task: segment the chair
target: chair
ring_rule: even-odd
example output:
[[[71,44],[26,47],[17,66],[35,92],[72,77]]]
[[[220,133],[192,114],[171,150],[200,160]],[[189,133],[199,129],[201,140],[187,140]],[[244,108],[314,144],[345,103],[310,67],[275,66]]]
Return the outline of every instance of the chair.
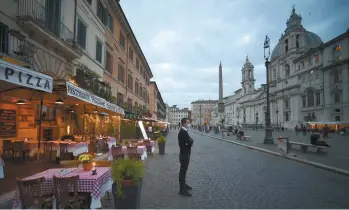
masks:
[[[45,182],[45,177],[41,177],[41,178],[29,180],[22,180],[17,178],[16,182],[19,190],[19,195],[22,206],[22,209],[25,209],[33,207],[38,208],[44,208],[49,207],[52,203],[52,199],[53,201],[52,195],[43,196],[41,190],[41,183]]]
[[[118,147],[112,146],[111,151],[112,157],[113,155],[113,160],[119,159],[123,159],[124,157],[124,151],[123,153],[122,148],[123,147],[119,146]]]
[[[51,162],[52,160],[52,154],[53,150],[52,148],[53,146],[51,142],[45,142],[43,143],[44,155],[44,160],[48,162]]]
[[[143,142],[146,147],[148,153],[151,153],[152,151],[152,147],[150,141],[151,140],[143,140]]]
[[[74,158],[72,158],[73,156],[71,152],[68,152],[68,144],[61,143],[60,145],[59,143],[60,151],[60,160],[64,160],[69,159],[67,160],[71,160]]]
[[[2,156],[5,160],[5,154],[9,152],[11,152],[13,157],[14,157],[14,151],[13,142],[12,144],[11,140],[3,140],[3,144],[2,149],[3,147],[3,152]]]
[[[128,146],[127,149],[128,158],[132,158],[137,160],[141,160],[141,155],[139,154],[137,148],[138,150],[137,146]]]
[[[28,159],[29,157],[29,151],[30,151],[29,149],[25,149],[24,145],[24,141],[15,141],[14,143],[13,141],[13,146],[14,150],[13,155],[15,157],[17,157],[18,153],[22,156],[22,159],[24,162],[25,158],[25,154],[28,154]]]
[[[53,190],[55,192],[53,193],[56,200],[56,208],[59,209],[64,209],[68,207],[72,209],[80,209],[83,203],[84,203],[85,197],[83,196],[79,196],[77,190],[79,175],[75,176],[69,177],[59,177],[53,176],[53,182],[54,186]],[[73,190],[72,194],[70,191]]]
[[[60,161],[60,166],[63,168],[76,168],[80,165],[80,161],[78,160],[68,160],[64,161]]]

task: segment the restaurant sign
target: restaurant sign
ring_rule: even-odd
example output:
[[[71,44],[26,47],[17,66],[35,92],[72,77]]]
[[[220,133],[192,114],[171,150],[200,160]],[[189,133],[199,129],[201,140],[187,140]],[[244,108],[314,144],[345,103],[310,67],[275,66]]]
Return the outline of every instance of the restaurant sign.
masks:
[[[106,109],[124,115],[124,109],[123,109],[115,104],[110,103],[104,99],[92,94],[87,91],[76,86],[69,82],[66,82],[67,94],[68,96],[72,96],[86,102]]]
[[[0,59],[0,80],[1,80],[18,85],[51,93],[52,93],[53,78],[52,77],[32,70],[16,65],[10,63]]]

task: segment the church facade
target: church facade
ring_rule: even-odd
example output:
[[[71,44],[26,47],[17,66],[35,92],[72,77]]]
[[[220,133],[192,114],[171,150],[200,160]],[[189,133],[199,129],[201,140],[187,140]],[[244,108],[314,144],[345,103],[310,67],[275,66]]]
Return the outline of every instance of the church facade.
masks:
[[[349,29],[344,33],[325,43],[324,44],[319,36],[305,29],[302,25],[302,17],[296,13],[294,7],[290,17],[287,21],[287,27],[278,42],[271,54],[269,72],[270,102],[271,122],[273,127],[279,127],[283,126],[290,129],[297,125],[308,122],[331,122],[335,121],[344,122],[349,122]],[[246,61],[241,71],[242,75],[241,88],[234,92],[234,94],[224,98],[225,110],[225,125],[243,125],[246,127],[251,127],[257,125],[264,125],[265,110],[266,102],[266,95],[264,86],[255,89],[254,67],[247,57]],[[212,119],[211,124],[216,124],[217,108],[212,109]]]

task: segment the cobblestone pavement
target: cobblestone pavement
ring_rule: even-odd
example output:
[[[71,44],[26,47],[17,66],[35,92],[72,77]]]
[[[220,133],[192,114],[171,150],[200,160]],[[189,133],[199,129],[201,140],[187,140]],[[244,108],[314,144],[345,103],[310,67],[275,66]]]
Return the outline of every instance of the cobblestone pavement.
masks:
[[[178,154],[177,131],[171,131],[168,136],[165,155],[149,157],[142,190],[141,208],[349,208],[349,201],[347,196],[349,192],[349,178],[347,177],[291,161],[225,142],[220,141],[191,132],[191,136],[195,141],[186,181],[193,187],[193,197],[187,198],[178,195],[178,173],[179,169]]]
[[[349,154],[348,150],[349,146],[349,136],[341,136],[337,134],[329,134],[330,138],[326,139],[331,148],[325,152],[317,153],[315,148],[308,148],[308,152],[304,153],[299,146],[295,146],[289,151],[297,156],[297,157],[320,163],[347,170],[349,170]],[[252,130],[245,130],[245,136],[251,136],[253,140],[247,141],[242,141],[236,140],[236,136],[225,136],[225,139],[230,140],[271,150],[271,151],[280,152],[276,145],[268,145],[263,144],[263,141],[265,133],[262,129],[258,131]],[[300,132],[297,137],[296,132],[287,131],[283,132],[273,132],[274,142],[276,144],[278,136],[285,136],[289,137],[289,140],[297,142],[310,143],[310,135],[309,133],[305,136]],[[204,134],[213,136],[218,137],[222,136],[219,134],[215,134],[213,132],[209,133],[202,133]]]

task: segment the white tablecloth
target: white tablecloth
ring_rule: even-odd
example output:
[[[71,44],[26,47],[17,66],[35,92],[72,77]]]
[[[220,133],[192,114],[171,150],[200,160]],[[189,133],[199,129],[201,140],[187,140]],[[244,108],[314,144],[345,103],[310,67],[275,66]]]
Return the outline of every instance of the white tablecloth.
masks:
[[[0,179],[3,179],[4,177],[4,169],[2,165],[0,165]]]
[[[72,144],[69,145],[67,149],[67,151],[73,153],[73,156],[77,157],[79,155],[83,153],[89,152],[88,151],[88,144],[86,143],[77,143],[80,144],[86,144],[83,146],[79,145],[79,146]],[[54,144],[53,146],[53,150],[56,150],[57,152],[56,156],[59,157],[60,157],[60,153],[59,144]]]
[[[4,168],[5,164],[3,160],[2,159],[1,157],[0,160],[0,179],[3,179],[4,177]]]

